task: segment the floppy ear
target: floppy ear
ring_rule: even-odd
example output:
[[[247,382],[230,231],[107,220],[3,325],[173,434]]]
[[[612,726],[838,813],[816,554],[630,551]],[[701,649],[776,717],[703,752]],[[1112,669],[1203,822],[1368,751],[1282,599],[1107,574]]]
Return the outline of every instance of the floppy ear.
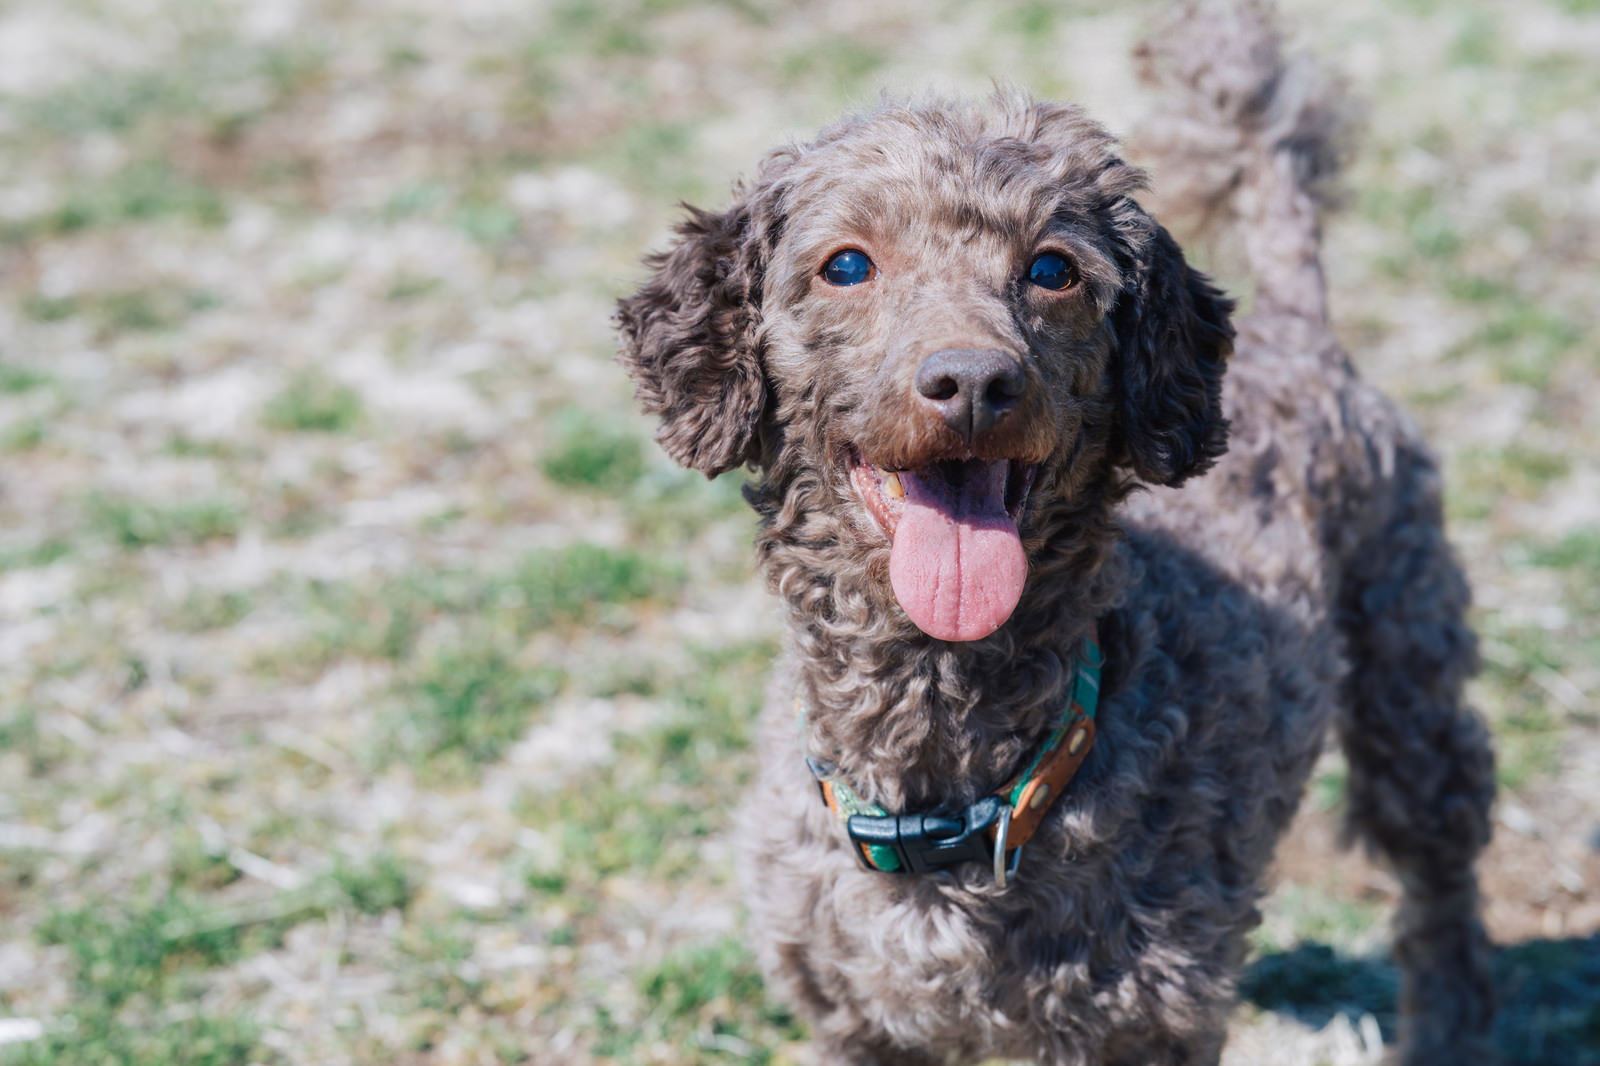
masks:
[[[1127,459],[1137,476],[1149,483],[1174,486],[1209,468],[1226,450],[1228,424],[1220,408],[1221,383],[1234,335],[1229,316],[1235,305],[1209,279],[1188,265],[1172,236],[1128,200],[1132,213],[1119,228],[1126,242],[1131,275],[1111,316],[1120,350],[1117,369],[1119,394],[1119,431]]]
[[[750,196],[719,215],[689,208],[690,216],[676,228],[676,244],[646,260],[654,274],[635,295],[620,300],[616,318],[622,339],[621,362],[636,385],[636,400],[645,412],[661,416],[656,439],[675,461],[713,477],[758,457],[757,427],[766,405],[767,394],[758,347],[763,256]]]

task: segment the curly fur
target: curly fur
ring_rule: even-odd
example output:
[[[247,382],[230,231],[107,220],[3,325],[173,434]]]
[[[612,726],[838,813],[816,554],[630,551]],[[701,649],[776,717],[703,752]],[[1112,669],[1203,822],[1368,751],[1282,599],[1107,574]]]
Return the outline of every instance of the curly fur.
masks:
[[[1491,1001],[1472,864],[1487,838],[1493,767],[1483,727],[1460,700],[1476,654],[1464,617],[1469,592],[1442,533],[1438,469],[1409,421],[1355,373],[1327,329],[1317,237],[1317,200],[1333,159],[1336,102],[1283,56],[1278,32],[1262,7],[1188,4],[1140,53],[1149,75],[1181,95],[1162,145],[1204,164],[1189,191],[1196,205],[1238,214],[1260,288],[1255,315],[1232,327],[1232,303],[1186,263],[1177,244],[1132,198],[1145,179],[1081,111],[1001,92],[985,104],[886,102],[771,156],[725,212],[693,214],[640,293],[621,302],[624,361],[670,455],[710,475],[750,461],[761,565],[787,611],[789,640],[762,723],[762,771],[740,825],[753,930],[771,986],[810,1022],[820,1062],[936,1064],[1004,1056],[1057,1064],[1216,1063],[1267,864],[1331,724],[1350,755],[1349,829],[1397,868],[1406,892],[1398,923],[1406,1063],[1482,1062]],[[948,347],[1001,351],[1021,360],[1025,384],[1018,412],[970,452],[1039,464],[1019,525],[1029,577],[1012,618],[988,638],[957,644],[925,636],[899,607],[888,580],[889,545],[849,480],[853,454],[890,468],[957,453],[948,428],[918,407],[911,379],[924,356]],[[1023,854],[1017,879],[1004,891],[976,864],[914,877],[862,871],[800,756],[826,752],[860,794],[890,810],[958,808],[995,789],[1037,746],[1065,701],[1076,655],[1093,626],[1107,655],[1097,746]],[[840,247],[868,247],[891,281],[844,291],[824,288],[818,269]],[[1069,295],[1048,300],[1021,279],[1044,238],[1071,254],[1079,279]],[[797,689],[810,704],[802,738],[791,707]]]

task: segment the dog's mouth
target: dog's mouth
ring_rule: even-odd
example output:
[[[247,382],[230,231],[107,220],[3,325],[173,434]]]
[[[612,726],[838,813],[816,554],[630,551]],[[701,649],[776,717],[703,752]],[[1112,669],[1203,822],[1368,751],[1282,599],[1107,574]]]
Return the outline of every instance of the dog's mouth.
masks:
[[[924,633],[948,641],[972,641],[989,635],[1006,622],[1019,602],[1028,571],[1017,525],[1037,470],[1037,464],[1005,459],[938,460],[914,469],[889,470],[869,464],[853,450],[850,459],[850,477],[869,512],[891,542],[890,579],[896,598],[911,619]]]

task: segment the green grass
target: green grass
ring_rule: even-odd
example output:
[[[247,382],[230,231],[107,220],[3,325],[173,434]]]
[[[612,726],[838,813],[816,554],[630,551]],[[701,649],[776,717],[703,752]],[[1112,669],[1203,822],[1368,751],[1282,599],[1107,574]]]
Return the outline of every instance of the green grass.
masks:
[[[288,650],[287,661],[319,669],[338,658],[351,656],[401,662],[414,656],[425,633],[469,627],[510,647],[537,632],[596,624],[621,616],[619,610],[669,598],[681,587],[685,577],[679,565],[634,551],[580,543],[566,547],[532,551],[507,567],[488,571],[443,568],[401,575],[371,584],[313,582],[304,589],[299,609],[308,619],[312,640]]]
[[[779,61],[779,80],[790,87],[806,86],[811,92],[822,86],[840,97],[858,95],[888,58],[888,52],[877,44],[850,37],[839,37],[812,42],[786,52]]]
[[[664,596],[681,585],[684,578],[677,564],[628,549],[615,549],[580,543],[566,548],[530,553],[510,576],[522,625],[533,630],[564,622],[599,620],[606,607],[634,603]]]
[[[385,295],[387,300],[394,303],[408,303],[427,296],[437,290],[443,283],[441,278],[408,274],[401,274],[396,276],[390,284]]]
[[[368,917],[408,908],[418,886],[412,869],[386,849],[359,861],[341,857],[327,874],[304,889],[242,903],[222,903],[209,891],[231,883],[224,860],[192,844],[179,848],[175,880],[189,889],[135,894],[132,898],[102,899],[52,910],[33,932],[40,944],[64,949],[70,962],[73,996],[67,1015],[52,1020],[42,1040],[0,1050],[0,1062],[10,1066],[117,1063],[121,1066],[238,1066],[261,1061],[260,1023],[246,1011],[197,1006],[209,987],[211,972],[280,944],[291,927],[341,910]]]
[[[36,450],[42,446],[48,434],[48,420],[41,416],[27,416],[0,427],[0,453],[9,454],[22,454]]]
[[[186,1066],[244,1066],[258,1047],[259,1028],[249,1016],[187,1009],[205,989],[205,972],[279,940],[290,917],[272,917],[259,921],[238,921],[192,898],[167,894],[140,902],[98,901],[84,907],[54,910],[34,931],[41,944],[64,947],[72,963],[73,998],[68,1016],[54,1019],[43,1040],[5,1050],[0,1061],[17,1066],[76,1063],[114,1063],[144,1066],[171,1063]]]
[[[296,373],[285,386],[267,401],[262,413],[262,423],[270,429],[289,432],[346,433],[359,426],[365,413],[359,394],[349,387],[321,373],[309,370]]]
[[[747,543],[753,541],[757,520],[741,495],[746,476],[743,470],[731,471],[709,482],[696,472],[658,467],[635,482],[623,501],[630,534],[656,551],[669,556],[676,555],[679,545],[689,542],[715,524],[733,523],[738,528],[738,540]],[[749,557],[723,559],[722,576],[742,578],[752,572]]]
[[[260,1061],[259,1025],[247,1015],[195,1014],[189,1006],[172,1005],[132,1023],[98,1005],[84,1006],[46,1032],[41,1040],[0,1049],[0,1062],[8,1066],[241,1066]]]
[[[386,848],[359,860],[353,860],[341,854],[327,876],[333,891],[333,898],[360,914],[376,916],[395,911],[405,911],[415,899],[420,887],[416,871],[394,852]]]
[[[1472,12],[1466,18],[1455,34],[1450,51],[1450,59],[1454,64],[1473,67],[1488,67],[1495,63],[1499,55],[1503,32],[1494,17],[1486,13]]]
[[[1600,581],[1600,532],[1593,530],[1581,530],[1570,534],[1554,544],[1535,550],[1531,558],[1537,565],[1555,568],[1565,571],[1576,571],[1578,575],[1592,582]]]
[[[184,221],[208,227],[221,226],[229,215],[220,191],[177,173],[165,160],[153,159],[131,163],[113,176],[78,180],[68,183],[55,206],[15,228],[9,235],[14,241],[66,236],[88,230],[129,224],[165,221]]]
[[[234,537],[238,534],[243,515],[240,506],[227,498],[206,498],[167,504],[157,504],[129,495],[96,492],[89,495],[83,505],[83,525],[88,534],[121,548],[132,550],[155,546],[194,545]]]
[[[700,175],[694,166],[699,126],[693,122],[675,119],[635,121],[617,132],[599,150],[603,170],[619,174],[627,185],[637,189],[659,188],[676,199],[693,203],[703,203],[719,196],[722,191]]]
[[[171,287],[146,286],[137,288],[87,293],[79,296],[51,298],[36,294],[25,299],[23,309],[28,316],[40,322],[56,322],[83,316],[92,322],[98,337],[106,338],[125,333],[173,331],[193,313],[214,309],[219,301],[215,295],[199,290],[182,291]]]
[[[1304,941],[1316,941],[1347,949],[1357,944],[1362,936],[1375,927],[1381,926],[1385,912],[1383,908],[1369,901],[1360,901],[1329,893],[1315,886],[1289,884],[1281,886],[1271,899],[1270,909],[1273,920],[1258,928],[1251,940],[1259,952],[1285,951]],[[1274,930],[1285,926],[1293,929],[1293,937],[1287,941],[1279,939]]]
[[[72,554],[72,545],[67,540],[57,537],[51,537],[33,544],[5,547],[0,547],[0,574],[9,570],[48,566]]]
[[[54,380],[51,375],[31,367],[23,366],[0,362],[0,394],[20,394],[37,389],[49,384]]]
[[[685,876],[699,868],[701,843],[729,820],[749,771],[750,730],[764,692],[764,675],[775,649],[762,642],[698,651],[688,669],[665,673],[649,662],[596,679],[595,695],[627,691],[661,702],[667,714],[646,729],[631,730],[614,738],[616,759],[550,793],[540,791],[526,796],[523,816],[528,824],[549,828],[557,843],[556,865],[535,871],[536,881],[560,872],[562,890],[580,895],[593,890],[599,879],[622,875],[666,880]]]
[[[379,217],[385,221],[392,222],[419,216],[430,216],[450,199],[452,191],[437,182],[425,181],[405,186],[390,196],[379,211]]]
[[[84,1001],[98,1000],[113,1011],[135,1000],[161,1001],[196,987],[192,979],[198,972],[233,962],[249,951],[278,943],[289,924],[302,915],[300,909],[268,907],[231,912],[196,897],[167,894],[131,904],[100,900],[83,907],[56,910],[34,931],[41,944],[66,947],[73,964],[75,986]]]
[[[227,39],[213,19],[194,11],[169,29],[182,34],[178,49],[168,62],[152,66],[131,65],[125,69],[102,69],[70,82],[56,91],[20,98],[15,109],[23,133],[52,140],[101,134],[138,139],[170,124],[200,119],[215,136],[226,138],[272,107],[285,105],[293,97],[317,85],[327,70],[328,54],[323,46],[300,37],[263,46]]]
[[[1585,332],[1571,319],[1561,312],[1530,301],[1508,299],[1502,302],[1496,314],[1469,343],[1498,352],[1497,371],[1504,382],[1526,385],[1542,390],[1550,386],[1556,370],[1572,356],[1585,338]]]
[[[636,987],[644,1009],[643,1019],[627,1027],[612,1024],[604,1038],[617,1053],[641,1050],[660,1040],[679,1047],[694,1048],[711,1060],[764,1064],[774,1060],[774,1046],[798,1041],[804,1033],[788,1012],[767,1002],[759,973],[748,950],[738,938],[727,937],[682,945],[637,976]]]
[[[725,938],[720,940],[691,945],[668,956],[659,965],[639,975],[639,989],[646,1002],[667,1015],[691,1014],[720,1001],[760,1001],[761,981],[754,972],[748,950],[737,940]]]
[[[575,411],[566,413],[558,420],[556,440],[540,462],[546,478],[563,487],[618,493],[634,485],[645,469],[643,445],[636,436],[589,415]]]
[[[1559,767],[1565,719],[1537,677],[1542,673],[1559,672],[1572,648],[1565,639],[1533,625],[1508,625],[1495,618],[1485,618],[1479,627],[1486,644],[1481,683],[1490,695],[1491,724],[1495,736],[1497,781],[1505,788],[1516,789],[1536,780],[1548,778]]]
[[[706,869],[704,848],[731,823],[733,807],[742,799],[751,772],[750,735],[774,648],[765,642],[696,651],[689,663],[664,670],[656,664],[638,663],[597,679],[596,694],[628,692],[651,700],[664,710],[659,721],[614,736],[615,758],[554,790],[530,788],[517,808],[523,823],[541,828],[553,849],[527,872],[527,884],[544,908],[556,904],[567,920],[549,934],[558,943],[582,944],[605,918],[602,901],[608,884],[657,885],[726,878],[728,872]],[[595,1054],[625,1062],[646,1061],[651,1047],[680,1047],[696,1061],[771,1062],[778,1050],[801,1039],[801,1029],[787,1012],[768,1002],[751,957],[741,938],[722,937],[682,943],[635,975],[634,1000],[615,1003],[594,1015],[591,1032]]]
[[[559,691],[563,680],[560,670],[521,663],[506,652],[492,646],[467,643],[434,653],[398,687],[401,705],[389,718],[387,744],[389,758],[404,758],[426,776],[437,779],[464,779],[478,766],[498,760],[532,723],[535,712]]]
[[[249,592],[235,589],[194,589],[187,593],[171,613],[170,622],[178,631],[189,633],[202,633],[231,628],[248,616],[255,606],[255,599]]]
[[[1446,486],[1447,507],[1452,519],[1481,520],[1491,517],[1507,500],[1527,502],[1537,500],[1572,472],[1572,457],[1567,453],[1532,444],[1513,444],[1502,449],[1468,445],[1459,451]]]
[[[386,714],[376,743],[380,762],[403,761],[435,780],[459,780],[475,767],[498,759],[526,730],[536,710],[556,694],[565,682],[562,669],[527,659],[519,650],[534,633],[605,623],[609,611],[670,595],[682,581],[680,572],[635,552],[580,544],[531,553],[507,569],[491,572],[439,570],[401,577],[370,586],[315,584],[306,590],[306,609],[316,636],[308,643],[297,643],[257,663],[264,672],[320,671],[337,660],[353,657],[386,660],[402,666],[395,688],[396,707]]]
[[[9,773],[19,773],[33,779],[45,778],[71,758],[75,749],[71,742],[57,732],[42,727],[38,708],[31,703],[22,702],[0,710],[0,768],[10,764]]]
[[[521,219],[515,211],[499,203],[481,203],[462,206],[455,214],[455,225],[464,235],[481,244],[492,247],[500,247],[510,243],[521,233]]]

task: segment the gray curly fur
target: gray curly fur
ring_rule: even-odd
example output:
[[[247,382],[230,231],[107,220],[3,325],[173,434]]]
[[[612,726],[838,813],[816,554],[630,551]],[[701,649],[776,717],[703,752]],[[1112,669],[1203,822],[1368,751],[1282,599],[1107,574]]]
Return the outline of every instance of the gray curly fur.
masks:
[[[761,564],[788,617],[788,640],[762,724],[762,769],[739,826],[753,931],[772,987],[810,1023],[821,1063],[941,1063],[1005,1056],[1065,1065],[1216,1063],[1268,864],[1331,723],[1349,755],[1349,829],[1397,869],[1406,892],[1397,923],[1406,1064],[1484,1062],[1492,1001],[1472,863],[1488,839],[1493,766],[1485,731],[1460,698],[1476,659],[1465,582],[1442,533],[1438,468],[1410,422],[1355,373],[1327,329],[1317,235],[1319,198],[1336,158],[1337,100],[1283,56],[1279,33],[1262,7],[1187,4],[1139,54],[1149,76],[1179,97],[1156,139],[1189,174],[1192,205],[1238,215],[1259,287],[1256,313],[1232,328],[1231,306],[1133,199],[1145,178],[1083,112],[1002,92],[986,103],[888,102],[772,154],[724,212],[694,212],[641,291],[620,303],[623,360],[669,454],[710,476],[749,461]],[[955,644],[923,635],[900,608],[888,583],[889,546],[849,480],[852,453],[893,469],[950,453],[943,423],[919,410],[911,378],[924,355],[952,345],[1021,352],[1027,381],[1020,412],[977,449],[1040,464],[1019,526],[1030,571],[1012,618],[988,638]],[[1073,664],[1093,625],[1107,656],[1097,746],[1001,890],[978,864],[916,877],[862,871],[800,755],[827,753],[860,794],[892,811],[960,807],[996,789],[1034,751],[1067,699]],[[1048,303],[1019,278],[1044,233],[1070,250],[1080,278],[1071,297]],[[819,266],[839,247],[867,247],[892,281],[842,292],[818,281]],[[802,738],[793,708],[797,691],[810,703]]]

